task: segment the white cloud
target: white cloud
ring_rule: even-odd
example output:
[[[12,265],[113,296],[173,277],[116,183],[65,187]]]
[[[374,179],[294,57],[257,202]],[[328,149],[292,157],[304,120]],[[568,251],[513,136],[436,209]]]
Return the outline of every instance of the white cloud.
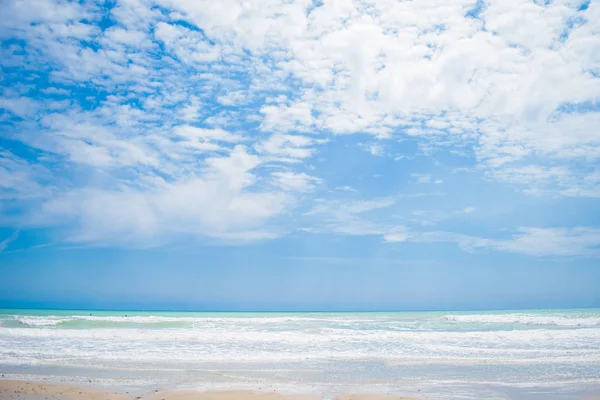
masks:
[[[274,105],[267,105],[260,110],[264,117],[260,127],[266,131],[297,131],[304,132],[310,130],[313,124],[313,118],[311,109],[311,105],[307,102],[297,102],[289,106],[284,104]]]
[[[341,205],[341,209],[352,214],[358,214],[383,208],[391,206],[395,204],[397,200],[395,197],[390,196],[373,200],[364,200],[351,202]]]
[[[287,191],[309,192],[315,189],[315,184],[323,182],[319,178],[313,177],[305,173],[296,173],[287,171],[289,172],[275,172],[271,175],[273,176],[275,185]]]
[[[389,242],[395,243],[400,242],[404,242],[408,240],[410,236],[406,233],[399,231],[401,232],[394,232],[388,233],[383,236],[384,241]]]
[[[593,49],[600,48],[600,40],[597,34],[600,6],[594,3],[581,10],[578,2],[533,3],[526,0],[490,1],[475,18],[467,14],[474,4],[471,0],[442,4],[438,1],[405,3],[382,0],[363,3],[325,4],[306,13],[307,2],[249,3],[244,9],[235,2],[221,2],[218,6],[204,2],[169,1],[165,3],[181,11],[184,18],[202,28],[212,39],[258,54],[269,54],[268,72],[274,77],[283,72],[296,78],[301,87],[290,98],[262,107],[264,118],[261,125],[264,130],[301,131],[321,129],[335,133],[354,133],[365,132],[384,137],[399,130],[409,135],[424,137],[450,137],[452,142],[475,144],[477,158],[490,175],[501,179],[502,164],[526,162],[531,156],[564,163],[577,157],[597,158],[600,148],[594,126],[598,126],[598,111],[567,114],[559,110],[565,105],[596,101],[600,88],[600,80],[594,75],[600,64]],[[573,195],[594,194],[589,190],[580,190],[576,175],[567,192]]]
[[[386,235],[395,235],[400,233],[404,230],[403,226],[389,222],[382,223],[369,217],[367,214],[393,206],[398,201],[397,197],[390,196],[371,200],[362,200],[345,202],[335,201],[320,201],[309,211],[305,213],[305,216],[312,217],[317,217],[318,224],[316,224],[318,232],[330,232],[355,236]]]
[[[42,198],[48,196],[52,191],[52,186],[41,184],[51,176],[50,171],[39,165],[33,164],[7,151],[0,151],[0,200],[9,199],[23,199]]]
[[[335,187],[334,190],[342,191],[347,192],[357,192],[357,190],[352,187],[348,185],[344,185],[344,186]]]
[[[126,188],[119,190],[84,189],[72,191],[45,203],[37,216],[30,223],[34,225],[54,224],[58,221],[70,221],[75,227],[69,234],[68,240],[75,242],[121,245],[138,245],[143,246],[163,243],[175,235],[188,234],[227,239],[248,239],[265,238],[277,236],[277,232],[266,230],[263,224],[269,219],[283,212],[291,199],[284,192],[251,190],[258,177],[251,171],[260,164],[259,158],[250,154],[242,146],[236,146],[229,156],[208,158],[206,162],[207,168],[203,177],[192,177],[170,183],[158,181],[152,186],[142,189]]]
[[[428,174],[418,174],[414,173],[410,175],[413,178],[420,184],[427,184],[431,183],[432,179],[432,176]]]
[[[374,156],[380,157],[384,156],[385,152],[384,148],[381,144],[375,143],[363,143],[358,145],[360,147]]]
[[[306,215],[318,215],[322,223],[309,231],[317,233],[331,232],[357,236],[379,236],[384,242],[395,243],[405,243],[418,242],[423,243],[446,242],[456,243],[459,247],[467,251],[486,250],[524,254],[530,256],[600,256],[600,229],[583,227],[558,228],[520,227],[516,233],[507,238],[489,238],[442,231],[427,231],[419,230],[394,222],[389,217],[385,219],[368,217],[363,214],[394,206],[399,198],[390,197],[366,201],[359,201],[344,203],[323,201]],[[451,217],[449,213],[413,210],[412,214],[417,218],[420,225],[429,225]],[[468,207],[454,213],[453,215],[473,213],[476,208]]]
[[[24,118],[33,116],[37,110],[38,106],[37,102],[29,98],[25,97],[21,97],[17,98],[0,98],[0,110],[3,109],[10,111],[13,114],[19,117]]]
[[[416,180],[417,183],[422,184],[439,184],[443,183],[443,179],[433,179],[432,174],[413,173],[412,172],[411,177]]]
[[[600,229],[583,227],[559,228],[521,227],[512,237],[505,239],[492,239],[446,232],[434,232],[412,233],[409,240],[417,242],[455,242],[462,248],[468,250],[483,249],[524,254],[532,256],[600,256]]]
[[[0,241],[0,252],[4,251],[9,245],[17,239],[19,235],[19,231],[17,230],[7,238]]]
[[[311,157],[315,151],[313,147],[316,144],[323,143],[324,140],[315,139],[307,136],[299,135],[287,135],[276,133],[267,139],[258,143],[256,146],[258,152],[267,156],[273,157],[281,161],[294,162],[298,162],[304,159]]]
[[[118,27],[114,27],[107,30],[105,34],[108,43],[116,43],[125,45],[130,46],[142,46],[146,42],[147,38],[145,33],[140,31],[130,30],[125,29]],[[161,29],[158,26],[157,29]]]
[[[217,102],[222,105],[227,106],[233,106],[246,104],[248,100],[248,93],[244,91],[238,90],[240,91],[232,91],[226,94],[217,97]]]
[[[41,90],[42,92],[46,94],[57,95],[67,95],[70,93],[69,91],[65,89],[52,87],[48,87]]]
[[[519,229],[519,233],[508,240],[498,240],[490,242],[490,246],[497,250],[521,253],[540,256],[545,255],[572,256],[581,255],[600,254],[600,229],[579,227],[569,228],[548,228],[527,227]]]
[[[10,30],[22,30],[31,23],[51,23],[58,24],[76,20],[91,16],[82,5],[75,3],[58,2],[46,0],[37,2],[35,7],[31,7],[31,5],[22,1],[17,1],[3,2],[2,7],[3,15],[7,18],[2,25],[3,29],[0,32],[5,35],[16,33]]]
[[[200,62],[207,62],[216,61],[220,56],[220,48],[210,43],[198,32],[193,31],[182,26],[174,25],[162,22],[159,22],[156,26],[154,34],[157,39],[165,44],[170,51],[185,63]]]
[[[177,136],[184,138],[190,141],[199,141],[204,142],[209,141],[234,142],[238,142],[242,139],[239,136],[218,128],[214,129],[201,128],[187,125],[182,125],[174,128],[173,132]]]
[[[594,2],[579,11],[580,2],[489,1],[477,16],[468,15],[474,0],[401,2],[386,0],[327,2],[316,8],[309,0],[288,1],[186,0],[117,1],[111,10],[91,4],[44,0],[29,8],[24,1],[1,2],[0,37],[17,41],[2,53],[5,65],[18,68],[22,87],[5,88],[0,96],[7,139],[22,142],[41,157],[27,161],[5,151],[0,158],[0,188],[3,198],[41,197],[46,200],[36,221],[61,225],[64,216],[77,227],[70,239],[85,242],[162,240],[170,235],[187,234],[228,238],[266,238],[279,234],[269,223],[316,187],[327,183],[303,172],[331,134],[371,134],[374,141],[362,146],[373,155],[410,159],[411,155],[387,151],[386,145],[409,135],[428,157],[437,149],[469,150],[477,165],[471,169],[491,179],[520,187],[528,194],[600,197],[597,162],[600,157],[598,96],[600,92],[600,5]],[[393,206],[397,196],[347,203],[316,204],[307,215],[327,215],[322,231],[379,235],[390,241],[412,240],[409,233],[392,222],[373,222],[363,214]],[[430,174],[413,174],[412,179],[421,184],[443,184]],[[552,233],[575,242],[592,234],[569,231]],[[41,99],[35,94],[36,80],[42,76],[50,82]],[[543,233],[523,230],[513,242],[537,239]],[[507,243],[482,241],[489,247],[511,251]],[[63,168],[63,176],[54,176],[43,163]],[[109,17],[115,24],[104,30],[100,21]],[[69,96],[66,102],[49,101],[48,96]],[[110,211],[101,206],[101,201],[114,206]]]

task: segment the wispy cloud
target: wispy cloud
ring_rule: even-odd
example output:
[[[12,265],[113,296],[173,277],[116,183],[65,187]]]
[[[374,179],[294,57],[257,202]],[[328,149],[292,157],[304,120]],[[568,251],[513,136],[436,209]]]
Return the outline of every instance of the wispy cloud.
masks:
[[[532,256],[600,256],[600,229],[583,227],[559,228],[521,227],[512,237],[501,239],[495,239],[445,232],[417,232],[410,234],[409,240],[417,242],[456,242],[461,248],[469,251],[487,249],[504,252],[519,253]]]
[[[369,153],[374,156],[381,157],[385,155],[385,150],[383,145],[379,143],[360,143],[359,146],[361,148]]]
[[[19,235],[19,231],[18,230],[14,232],[10,236],[0,242],[0,252],[4,251],[11,243],[18,239]]]
[[[413,173],[411,176],[417,183],[422,184],[439,184],[443,183],[443,179],[434,179],[432,175],[428,174]]]

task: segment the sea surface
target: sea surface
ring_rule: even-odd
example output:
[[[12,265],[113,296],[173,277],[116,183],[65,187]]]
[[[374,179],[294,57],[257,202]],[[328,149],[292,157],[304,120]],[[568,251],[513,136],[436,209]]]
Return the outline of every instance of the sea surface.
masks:
[[[321,395],[328,398],[342,392],[384,393],[428,396],[440,399],[579,399],[600,394],[600,309],[470,312],[253,313],[27,310],[0,310],[0,370],[5,378],[44,379],[78,382],[89,381],[139,388],[153,386],[193,389],[256,389]]]

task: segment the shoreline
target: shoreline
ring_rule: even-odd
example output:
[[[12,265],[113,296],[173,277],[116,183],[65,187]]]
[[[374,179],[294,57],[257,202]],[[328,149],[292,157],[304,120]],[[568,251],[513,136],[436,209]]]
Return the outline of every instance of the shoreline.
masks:
[[[472,313],[419,313],[415,314],[359,313],[306,315],[298,314],[265,314],[131,313],[94,312],[81,315],[72,311],[54,311],[0,314],[0,379],[20,381],[37,381],[97,389],[147,399],[157,388],[161,393],[208,392],[274,392],[287,396],[300,395],[327,400],[340,399],[346,393],[385,397],[448,400],[563,400],[600,399],[600,376],[596,367],[600,362],[600,350],[597,345],[600,334],[600,309],[586,312]],[[38,395],[34,400],[48,400]]]
[[[325,398],[321,396],[281,394],[275,390],[273,392],[250,390],[195,391],[187,390],[163,390],[157,387],[148,392],[138,392],[132,393],[123,389],[119,390],[110,390],[82,385],[74,385],[44,381],[28,380],[9,380],[0,378],[0,399],[7,400],[11,399],[34,400],[42,399],[49,400],[319,400]],[[376,394],[342,394],[330,400],[432,400],[427,397],[420,397],[396,396]]]
[[[60,382],[46,378],[36,379],[9,379],[4,375],[0,375],[0,400],[438,400],[454,398],[445,396],[439,397],[432,394],[399,394],[356,391],[340,392],[333,394],[318,392],[283,391],[275,389],[245,389],[235,388],[235,384],[222,389],[178,387],[170,386],[163,386],[159,383],[142,387],[124,384],[116,385],[101,384],[96,380],[89,379],[85,382],[71,383]],[[579,392],[559,398],[578,400],[600,400],[600,396],[596,393],[585,393]],[[501,397],[493,397],[497,399],[530,399],[514,393],[505,392]],[[460,398],[476,399],[480,400],[487,397],[463,397],[457,392]]]

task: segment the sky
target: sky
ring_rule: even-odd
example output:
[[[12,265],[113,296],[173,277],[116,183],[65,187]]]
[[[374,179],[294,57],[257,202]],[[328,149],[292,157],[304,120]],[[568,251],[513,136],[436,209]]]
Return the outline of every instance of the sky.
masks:
[[[136,308],[218,310],[383,310],[600,307],[600,1],[581,0],[367,0],[118,0],[114,1],[4,0],[0,6],[0,307]]]

